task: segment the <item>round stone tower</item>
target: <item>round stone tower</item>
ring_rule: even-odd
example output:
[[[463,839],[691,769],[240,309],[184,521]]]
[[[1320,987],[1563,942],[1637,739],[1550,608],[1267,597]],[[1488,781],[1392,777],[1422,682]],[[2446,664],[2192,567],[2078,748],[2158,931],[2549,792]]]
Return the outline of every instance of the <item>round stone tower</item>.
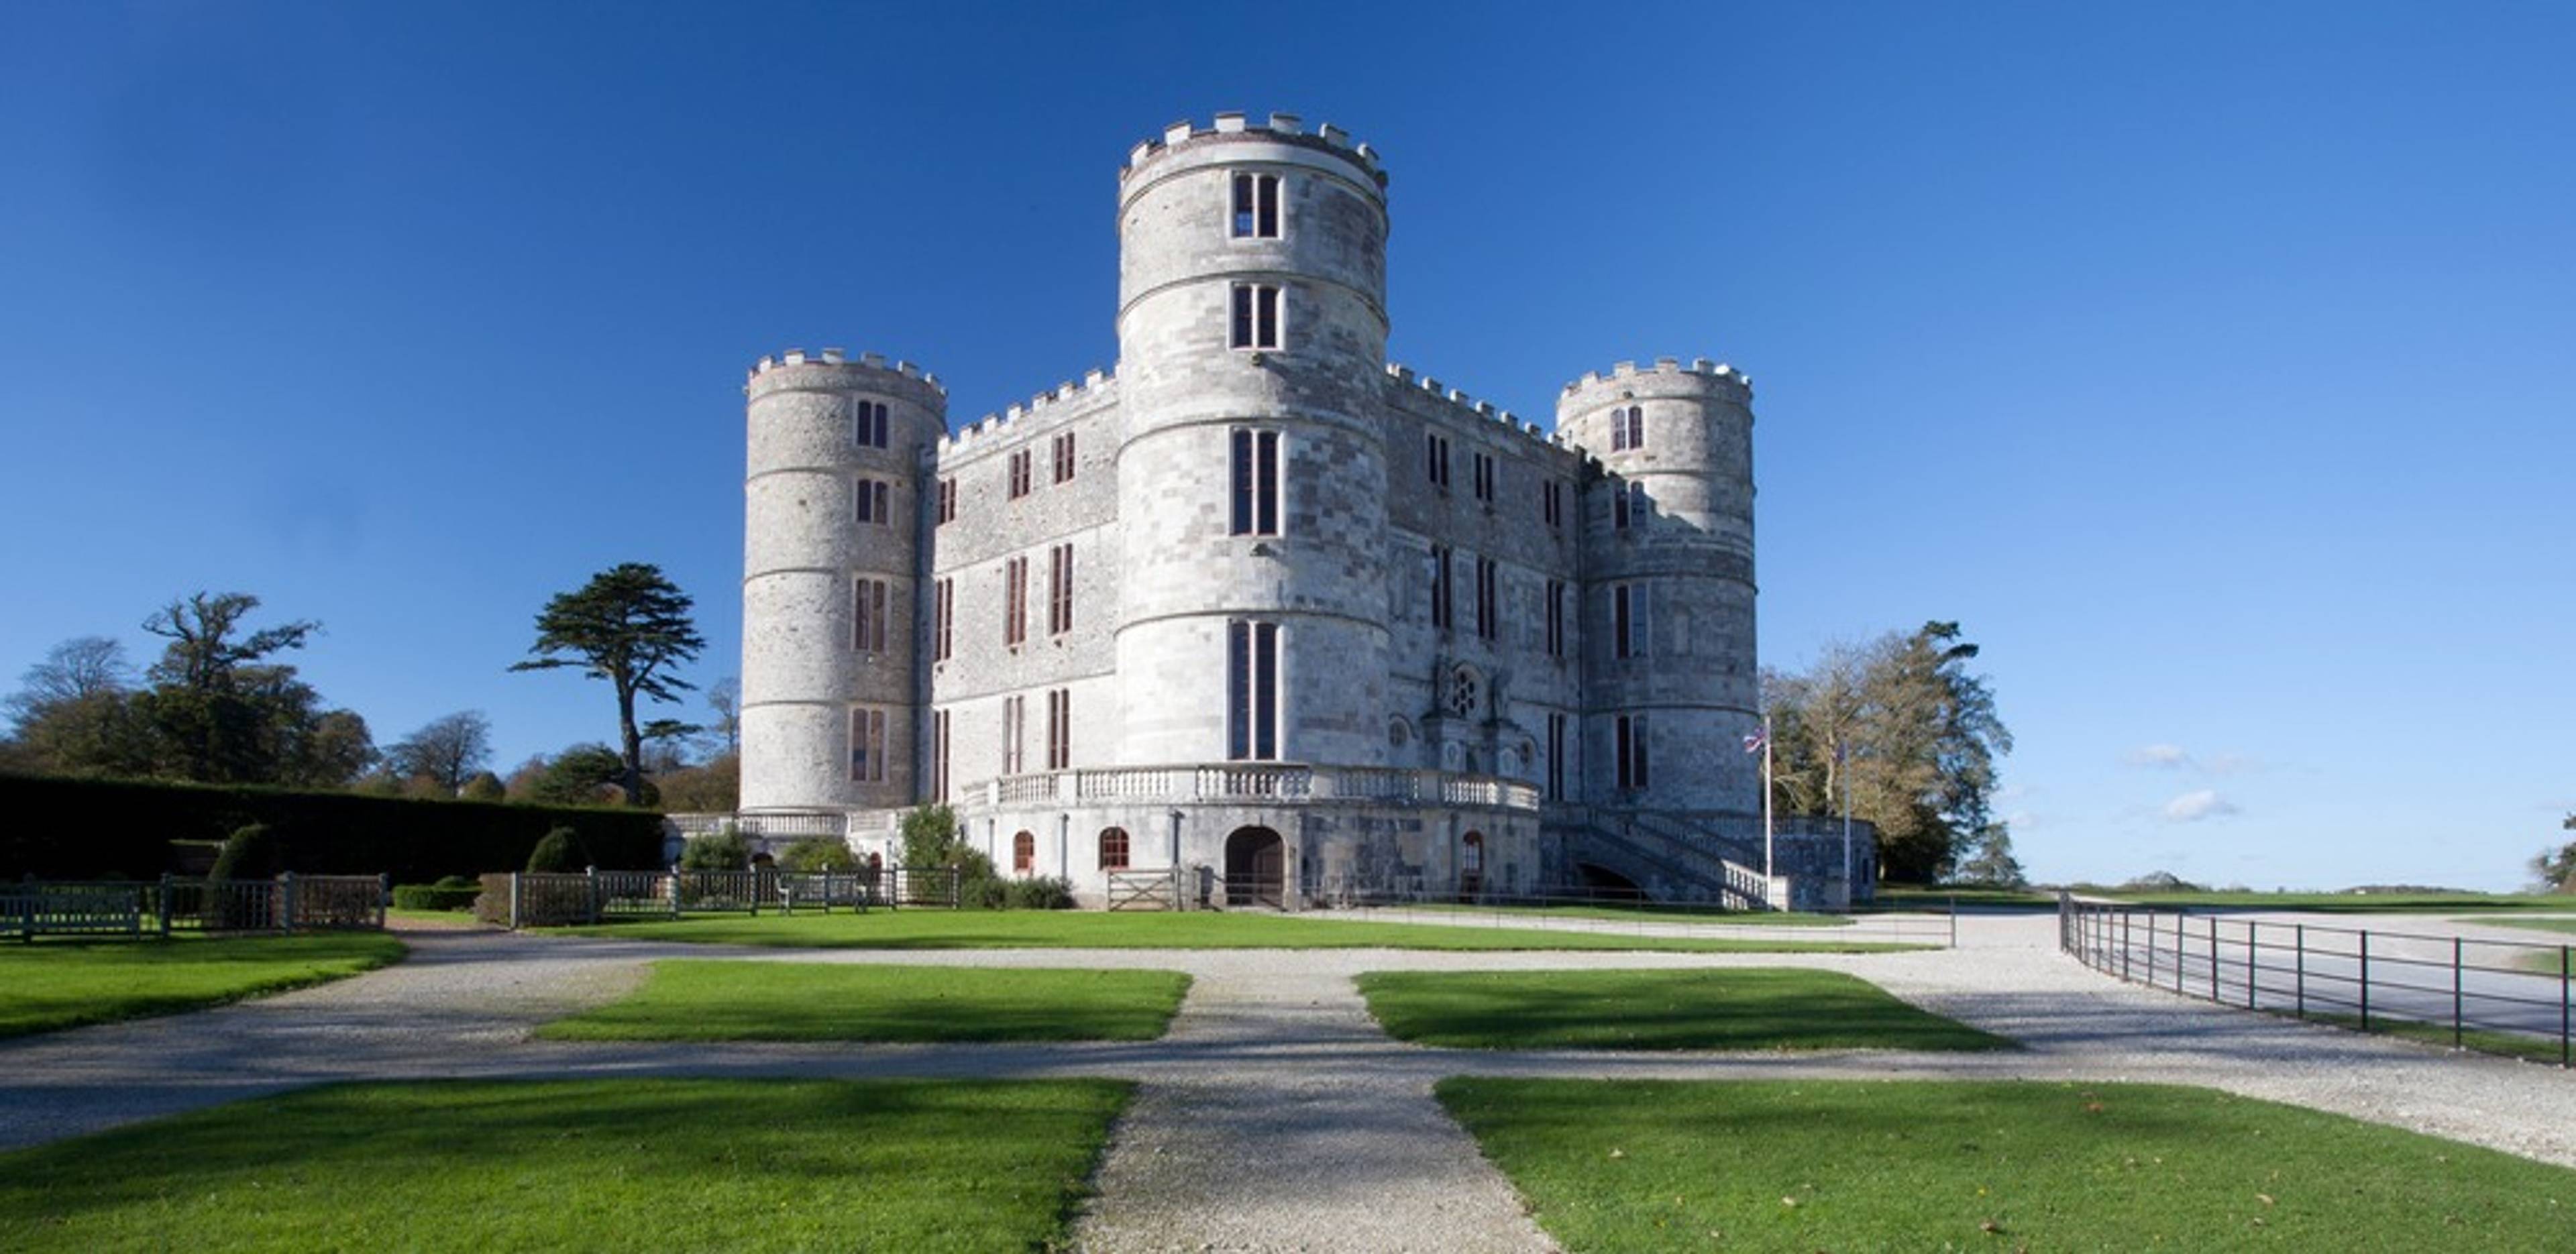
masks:
[[[1385,180],[1373,152],[1330,125],[1310,130],[1286,113],[1252,125],[1240,114],[1219,114],[1209,129],[1182,123],[1135,147],[1120,184],[1121,586],[1115,651],[1125,699],[1120,761],[1136,764],[1256,759],[1368,766],[1385,763],[1388,660],[1387,454],[1377,403],[1388,325],[1384,298]]]
[[[1645,369],[1622,362],[1607,376],[1589,374],[1564,389],[1557,408],[1558,430],[1601,460],[1604,478],[1594,483],[1586,501],[1587,684],[1591,697],[1589,794],[1604,801],[1664,810],[1743,815],[1760,810],[1759,761],[1743,751],[1741,738],[1758,725],[1750,381],[1726,365],[1666,358]],[[1646,719],[1648,752],[1645,788],[1620,790],[1617,722],[1621,715]],[[1618,602],[1625,587],[1632,632],[1630,657],[1619,657]]]
[[[741,810],[748,812],[900,807],[914,800],[914,736],[919,697],[914,655],[921,456],[945,431],[945,393],[936,380],[909,363],[890,364],[874,353],[850,361],[836,349],[816,355],[794,352],[759,362],[748,380],[744,610],[741,679]]]

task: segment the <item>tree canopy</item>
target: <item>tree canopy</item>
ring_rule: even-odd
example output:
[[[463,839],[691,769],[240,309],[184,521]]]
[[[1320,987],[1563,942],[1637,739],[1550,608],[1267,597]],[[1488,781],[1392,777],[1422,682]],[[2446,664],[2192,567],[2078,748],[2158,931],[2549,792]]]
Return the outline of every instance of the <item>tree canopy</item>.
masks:
[[[1805,672],[1765,671],[1762,684],[1774,745],[1773,805],[1781,814],[1824,815],[1840,812],[1847,791],[1852,813],[1877,827],[1884,877],[1901,881],[1930,881],[1950,872],[1974,842],[1981,847],[1981,872],[2018,875],[2006,832],[1991,816],[1997,759],[2013,747],[1988,683],[1965,668],[1980,650],[1963,639],[1959,623],[1935,621],[1907,634],[1891,633],[1865,644],[1832,646]]]
[[[554,595],[536,617],[537,638],[530,658],[513,665],[514,672],[572,667],[613,684],[618,708],[622,767],[619,782],[629,805],[645,805],[643,756],[645,736],[635,717],[638,697],[666,703],[678,700],[677,692],[694,687],[671,672],[674,667],[694,659],[705,647],[689,616],[694,603],[651,564],[623,563],[593,576],[580,590]]]

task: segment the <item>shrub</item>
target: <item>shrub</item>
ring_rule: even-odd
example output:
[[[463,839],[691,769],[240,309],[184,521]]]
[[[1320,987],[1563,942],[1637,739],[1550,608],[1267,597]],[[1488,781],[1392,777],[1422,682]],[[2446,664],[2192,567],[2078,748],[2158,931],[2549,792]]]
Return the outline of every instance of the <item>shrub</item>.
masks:
[[[434,885],[398,885],[392,889],[392,903],[394,907],[407,910],[438,911],[457,911],[472,908],[481,890],[479,885],[467,880],[461,888],[443,881]]]
[[[480,877],[478,894],[472,904],[475,917],[480,921],[498,927],[511,926],[511,873],[489,873]]]
[[[458,795],[463,800],[480,802],[497,803],[506,799],[506,788],[502,780],[493,772],[487,770],[478,772],[466,780]]]
[[[283,845],[267,825],[253,823],[235,830],[224,842],[208,878],[217,880],[273,878],[286,868]]]
[[[778,857],[778,865],[783,869],[796,872],[854,871],[858,865],[858,858],[843,839],[817,836],[801,838],[790,844]]]
[[[685,870],[717,870],[740,871],[748,866],[752,852],[748,841],[738,832],[728,827],[712,834],[687,839],[678,863]]]
[[[578,873],[594,865],[575,830],[569,827],[557,827],[548,831],[538,842],[531,852],[524,869],[529,873]]]
[[[1005,908],[1047,910],[1072,908],[1075,904],[1069,881],[1061,877],[1039,877],[1008,881],[1004,902]]]

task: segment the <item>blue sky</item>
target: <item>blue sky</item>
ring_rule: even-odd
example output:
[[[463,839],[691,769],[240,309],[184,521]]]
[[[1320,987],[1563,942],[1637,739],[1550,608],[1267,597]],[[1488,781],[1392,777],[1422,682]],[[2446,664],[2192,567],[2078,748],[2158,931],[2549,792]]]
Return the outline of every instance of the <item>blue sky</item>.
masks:
[[[2002,805],[2035,876],[2118,877],[2161,867],[2207,882],[2307,886],[2398,880],[2509,888],[2576,801],[2576,435],[2576,10],[2556,5],[1164,6],[339,5],[19,3],[0,11],[1,673],[75,634],[114,634],[147,661],[143,615],[183,591],[241,589],[327,630],[298,660],[327,698],[361,711],[384,742],[456,708],[489,712],[503,765],[612,730],[608,694],[568,673],[509,675],[544,598],[619,560],[657,561],[700,602],[708,680],[737,669],[742,371],[764,352],[834,344],[915,359],[944,376],[962,422],[1114,359],[1114,175],[1129,145],[1174,119],[1285,108],[1372,141],[1392,171],[1392,356],[1523,414],[1544,417],[1563,381],[1623,358],[1713,355],[1756,380],[1764,659],[1797,665],[1828,640],[1960,619],[2017,737]]]

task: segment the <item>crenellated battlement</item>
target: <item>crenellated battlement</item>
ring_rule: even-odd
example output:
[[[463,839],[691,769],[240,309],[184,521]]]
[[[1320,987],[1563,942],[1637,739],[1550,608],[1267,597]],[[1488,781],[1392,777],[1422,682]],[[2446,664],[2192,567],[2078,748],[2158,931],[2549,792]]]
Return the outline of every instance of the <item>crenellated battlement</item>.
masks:
[[[815,352],[799,349],[789,349],[775,356],[764,356],[747,372],[746,389],[772,371],[795,367],[818,366],[835,368],[852,373],[869,371],[892,375],[925,386],[944,398],[947,391],[937,376],[908,361],[889,361],[882,353],[862,352],[855,360],[842,348],[826,348]]]
[[[941,454],[959,451],[1011,435],[1023,420],[1036,421],[1053,415],[1072,403],[1096,400],[1116,385],[1114,369],[1093,368],[1078,381],[1065,381],[1020,403],[1014,404],[997,414],[989,414],[941,438],[936,449]]]
[[[1623,381],[1656,376],[1696,376],[1710,381],[1704,385],[1735,393],[1738,399],[1749,399],[1751,392],[1751,378],[1729,365],[1698,357],[1685,366],[1677,357],[1657,358],[1649,367],[1641,367],[1634,361],[1617,362],[1608,373],[1587,372],[1578,379],[1565,385],[1562,390],[1566,395]]]
[[[1381,189],[1388,181],[1376,151],[1367,143],[1354,141],[1347,132],[1328,122],[1309,130],[1297,114],[1272,112],[1264,125],[1252,123],[1243,112],[1221,112],[1214,115],[1213,124],[1203,127],[1187,120],[1171,123],[1160,135],[1139,141],[1132,149],[1126,166],[1120,171],[1122,181],[1166,153],[1196,140],[1242,136],[1259,136],[1332,152],[1353,162],[1370,175]]]
[[[1420,392],[1455,408],[1463,419],[1493,423],[1521,437],[1552,447],[1570,449],[1574,447],[1536,422],[1525,422],[1513,413],[1444,385],[1435,377],[1419,375],[1409,367],[1390,362],[1385,367],[1386,375],[1397,384]]]

